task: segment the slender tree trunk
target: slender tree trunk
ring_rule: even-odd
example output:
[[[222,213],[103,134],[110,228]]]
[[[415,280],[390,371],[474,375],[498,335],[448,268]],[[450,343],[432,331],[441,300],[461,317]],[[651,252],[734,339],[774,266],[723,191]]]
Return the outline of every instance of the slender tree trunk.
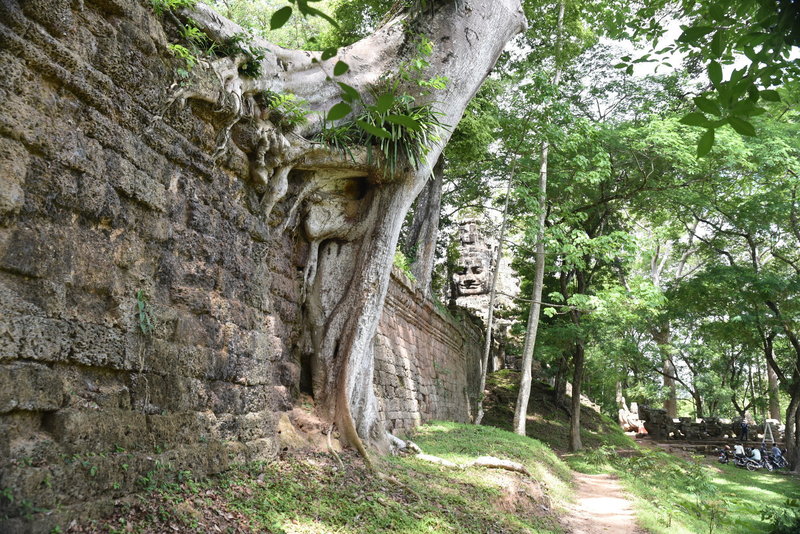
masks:
[[[484,415],[483,404],[483,399],[487,375],[489,359],[492,345],[493,329],[494,307],[497,283],[499,276],[500,266],[505,238],[508,214],[508,209],[512,182],[516,163],[516,158],[510,172],[507,183],[505,200],[500,232],[492,277],[488,304],[485,340],[480,371],[479,396],[477,404],[477,411],[474,424],[480,425]]]
[[[769,335],[763,336],[762,342],[763,342],[768,388],[769,412],[769,418],[781,421],[779,386],[778,378],[777,374],[771,365],[771,361],[774,361],[774,341],[775,333],[771,332]]]
[[[526,435],[526,419],[532,379],[531,373],[533,356],[537,335],[541,305],[541,298],[543,283],[545,256],[543,234],[537,235],[536,258],[536,267],[532,297],[532,303],[529,314],[524,345],[520,379],[520,385],[514,417],[514,431],[520,435]],[[540,221],[540,228],[543,228],[543,221]]]
[[[444,169],[444,157],[440,156],[433,170],[433,174],[416,200],[416,206],[406,242],[405,255],[412,260],[410,267],[419,287],[427,297],[431,297],[431,283],[438,237]]]
[[[531,295],[532,302],[529,313],[524,344],[520,378],[520,384],[514,418],[514,430],[517,434],[526,435],[526,419],[532,379],[531,374],[533,355],[537,336],[541,306],[545,261],[544,235],[546,211],[545,207],[547,198],[546,194],[549,144],[544,140],[541,149],[541,161],[539,183],[539,207],[537,237],[535,256],[535,270],[534,283]],[[560,19],[563,18],[563,2],[560,11]],[[560,73],[556,72],[556,80]]]
[[[540,168],[538,190],[538,212],[535,260],[535,274],[531,297],[532,301],[527,324],[524,344],[520,378],[520,384],[513,423],[515,432],[520,435],[526,435],[527,409],[530,397],[532,360],[536,342],[540,315],[545,263],[545,253],[544,240],[546,213],[549,142],[545,138],[541,143],[540,156]],[[565,8],[565,2],[561,1],[559,6],[556,35],[556,67],[552,82],[553,86],[558,88],[561,76],[560,57],[562,32]]]
[[[797,421],[798,407],[800,407],[800,397],[796,388],[792,388],[792,394],[791,399],[786,411],[785,438],[785,444],[787,451],[787,459],[795,473],[800,467],[800,447],[798,443],[798,432]]]
[[[692,395],[695,404],[696,414],[696,418],[704,418],[704,407],[703,403],[702,398],[698,392],[694,391],[693,390]]]
[[[584,370],[585,350],[583,340],[579,339],[575,344],[574,353],[574,365],[572,385],[572,396],[571,403],[572,415],[570,421],[570,427],[569,450],[575,452],[582,449],[582,443],[580,433],[581,393],[581,388]]]
[[[558,362],[556,374],[554,381],[554,400],[557,405],[562,406],[566,406],[566,378],[568,370],[568,361],[563,351]]]

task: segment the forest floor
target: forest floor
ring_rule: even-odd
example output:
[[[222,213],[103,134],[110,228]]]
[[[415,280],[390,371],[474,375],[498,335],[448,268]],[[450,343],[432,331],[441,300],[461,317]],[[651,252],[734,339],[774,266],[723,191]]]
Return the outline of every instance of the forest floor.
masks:
[[[513,373],[499,373],[490,379],[491,394],[487,396],[485,426],[437,422],[424,425],[411,437],[425,452],[463,466],[483,455],[522,463],[531,475],[479,467],[449,467],[428,462],[414,456],[373,458],[381,475],[372,474],[356,454],[347,450],[338,457],[324,450],[295,450],[270,461],[241,465],[217,477],[197,481],[182,471],[182,480],[163,484],[146,492],[118,502],[114,516],[64,525],[59,532],[160,534],[167,533],[232,533],[329,534],[393,533],[410,534],[480,533],[625,534],[695,534],[712,530],[716,534],[770,531],[761,515],[764,510],[785,508],[786,499],[800,497],[800,485],[795,478],[776,473],[753,473],[713,463],[713,457],[688,460],[635,444],[611,419],[588,407],[582,410],[584,452],[566,454],[568,415],[552,402],[552,393],[545,384],[534,384],[528,418],[529,438],[506,431],[511,426],[510,409],[516,397]]]

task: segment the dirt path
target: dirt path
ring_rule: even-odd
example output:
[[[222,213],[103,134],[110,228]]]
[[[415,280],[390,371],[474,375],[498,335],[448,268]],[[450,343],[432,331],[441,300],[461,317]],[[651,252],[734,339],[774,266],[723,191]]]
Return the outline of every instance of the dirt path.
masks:
[[[632,503],[623,492],[622,488],[617,479],[607,474],[593,475],[575,473],[577,485],[577,501],[571,506],[569,514],[565,519],[565,523],[571,534],[639,534],[644,532],[637,527]]]

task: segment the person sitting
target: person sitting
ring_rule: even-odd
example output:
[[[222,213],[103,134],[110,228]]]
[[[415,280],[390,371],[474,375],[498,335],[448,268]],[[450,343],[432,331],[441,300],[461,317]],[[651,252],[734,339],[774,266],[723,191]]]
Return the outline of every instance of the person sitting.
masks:
[[[779,458],[782,456],[782,452],[775,442],[772,443],[771,453],[774,458]]]
[[[762,458],[761,452],[758,448],[753,448],[750,455],[750,459],[754,460],[757,462],[761,462]]]
[[[744,457],[745,455],[744,447],[741,443],[737,443],[734,447],[734,455],[737,457]]]

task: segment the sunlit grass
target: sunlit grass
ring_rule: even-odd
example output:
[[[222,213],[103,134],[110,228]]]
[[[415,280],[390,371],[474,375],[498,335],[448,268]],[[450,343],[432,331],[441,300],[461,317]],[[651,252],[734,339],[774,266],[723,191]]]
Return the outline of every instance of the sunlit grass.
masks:
[[[662,452],[635,447],[639,452],[630,458],[620,458],[614,455],[614,448],[586,452],[566,458],[571,467],[579,471],[595,473],[605,472],[617,475],[633,499],[640,525],[655,534],[694,534],[703,533],[736,534],[748,532],[769,532],[768,524],[761,519],[760,511],[766,506],[782,506],[786,499],[800,497],[800,483],[793,477],[781,473],[751,472],[728,465],[715,464],[709,457],[686,460]]]

